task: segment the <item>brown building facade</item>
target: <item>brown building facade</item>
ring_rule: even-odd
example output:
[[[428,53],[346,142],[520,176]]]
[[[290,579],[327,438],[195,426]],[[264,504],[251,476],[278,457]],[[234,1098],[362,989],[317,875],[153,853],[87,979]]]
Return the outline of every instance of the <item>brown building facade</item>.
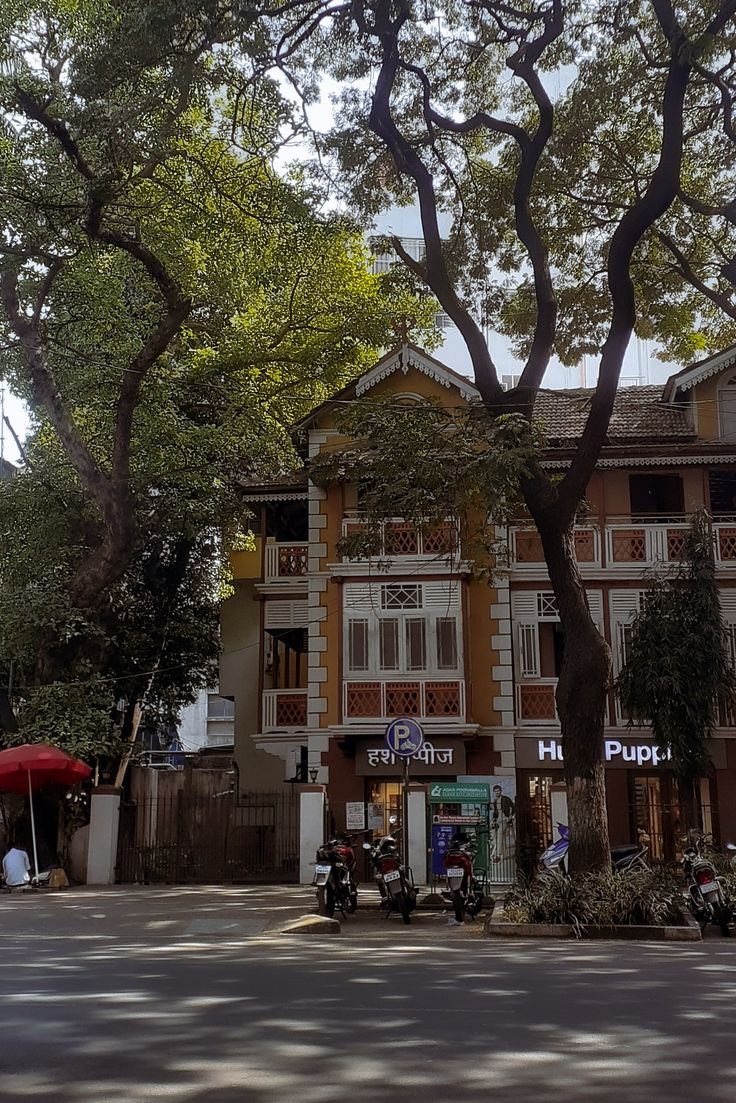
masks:
[[[299,475],[249,493],[257,527],[256,550],[232,555],[236,594],[224,607],[221,692],[236,699],[236,752],[242,788],[292,782],[325,787],[332,823],[340,829],[363,813],[367,828],[382,829],[400,802],[402,766],[387,750],[383,735],[392,716],[414,716],[425,730],[425,749],[412,766],[412,780],[427,786],[476,777],[492,787],[488,810],[497,861],[514,840],[500,840],[499,797],[516,802],[515,841],[520,861],[530,861],[552,838],[562,762],[554,696],[564,645],[537,532],[521,521],[503,534],[509,545],[509,566],[497,571],[492,585],[475,578],[451,521],[421,533],[396,517],[384,525],[382,556],[375,560],[346,560],[338,552],[338,540],[361,524],[356,486],[336,483],[324,491]],[[736,347],[677,374],[664,386],[620,390],[607,442],[587,494],[588,510],[576,533],[576,546],[593,616],[612,648],[616,673],[624,662],[629,632],[651,566],[678,560],[692,510],[705,507],[711,514],[723,610],[736,649]],[[630,728],[610,691],[605,735],[610,831],[614,844],[646,838],[655,859],[674,857],[679,823],[676,784],[644,728]],[[412,345],[392,352],[337,397],[340,403],[367,395],[423,399],[456,405],[477,397],[472,384]],[[736,837],[736,726],[726,715],[712,745],[713,771],[701,784],[703,822],[723,837]],[[563,391],[541,395],[537,411],[549,441],[544,463],[562,472],[587,415],[590,391]],[[327,402],[300,426],[311,456],[340,445],[333,402]],[[430,846],[433,808],[427,805],[426,851]]]

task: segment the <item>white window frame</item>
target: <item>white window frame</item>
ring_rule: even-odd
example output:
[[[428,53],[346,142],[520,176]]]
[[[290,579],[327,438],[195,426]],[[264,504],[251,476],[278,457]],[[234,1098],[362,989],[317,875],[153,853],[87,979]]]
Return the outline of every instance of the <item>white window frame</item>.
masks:
[[[462,629],[462,611],[454,591],[448,591],[448,600],[444,603],[434,591],[426,595],[421,584],[417,586],[417,603],[404,606],[385,605],[385,586],[402,586],[410,592],[415,589],[415,583],[381,583],[379,593],[358,593],[346,596],[344,608],[344,625],[343,650],[345,677],[349,680],[368,675],[370,679],[383,680],[430,678],[435,677],[439,680],[463,679],[464,675],[464,663]],[[357,670],[351,666],[350,656],[351,625],[355,621],[368,621],[368,669]],[[454,621],[455,650],[456,666],[440,666],[438,621]],[[423,643],[426,661],[422,667],[410,667],[408,635],[410,620],[419,620],[423,625]],[[385,667],[381,636],[381,623],[396,621],[398,664],[391,668]]]

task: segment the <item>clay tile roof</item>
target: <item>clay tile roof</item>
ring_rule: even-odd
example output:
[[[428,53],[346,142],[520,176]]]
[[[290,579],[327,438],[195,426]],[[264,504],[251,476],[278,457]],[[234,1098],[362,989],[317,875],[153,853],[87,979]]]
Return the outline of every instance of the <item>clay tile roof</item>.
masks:
[[[275,476],[268,480],[261,479],[251,476],[243,476],[238,480],[245,497],[253,497],[266,500],[271,494],[295,496],[306,494],[307,486],[307,474],[305,469],[299,468]]]
[[[608,433],[608,443],[613,445],[622,441],[636,441],[654,443],[662,441],[694,440],[695,434],[683,409],[663,403],[664,385],[647,385],[622,388],[617,393]],[[540,391],[535,407],[535,416],[542,422],[549,444],[573,443],[582,433],[589,411],[593,390],[579,388],[561,391]]]

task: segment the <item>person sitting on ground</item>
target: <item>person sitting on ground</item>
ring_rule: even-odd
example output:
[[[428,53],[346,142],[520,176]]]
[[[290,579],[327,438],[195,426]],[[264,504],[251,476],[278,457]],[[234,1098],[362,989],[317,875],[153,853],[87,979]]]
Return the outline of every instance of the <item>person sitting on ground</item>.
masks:
[[[25,885],[30,882],[30,862],[27,852],[11,845],[7,851],[3,860],[3,874],[6,886],[11,889]]]

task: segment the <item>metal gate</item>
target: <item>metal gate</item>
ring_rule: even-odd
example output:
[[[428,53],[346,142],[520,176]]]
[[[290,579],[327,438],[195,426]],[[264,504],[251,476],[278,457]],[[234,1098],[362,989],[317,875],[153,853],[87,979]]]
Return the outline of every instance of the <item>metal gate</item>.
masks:
[[[299,869],[299,795],[290,789],[286,791],[254,792],[237,797],[232,793],[193,794],[184,791],[152,796],[122,804],[117,859],[117,881],[123,883],[297,882]]]

